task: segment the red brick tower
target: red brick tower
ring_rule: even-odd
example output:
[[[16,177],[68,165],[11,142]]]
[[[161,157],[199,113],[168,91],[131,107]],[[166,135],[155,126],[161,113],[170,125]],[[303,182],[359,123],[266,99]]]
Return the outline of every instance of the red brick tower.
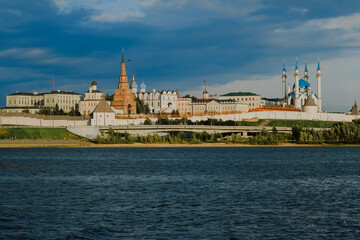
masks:
[[[126,70],[124,58],[124,51],[123,49],[122,54],[121,70],[119,78],[118,89],[115,89],[115,93],[111,104],[114,109],[116,109],[123,110],[123,114],[127,115],[128,114],[136,114],[136,102],[133,95],[132,91],[129,87],[128,78],[126,74]]]

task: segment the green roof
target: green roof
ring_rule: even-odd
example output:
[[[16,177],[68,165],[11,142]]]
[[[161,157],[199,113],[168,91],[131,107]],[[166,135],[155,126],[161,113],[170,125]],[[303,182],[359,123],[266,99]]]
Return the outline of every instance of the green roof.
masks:
[[[261,98],[264,100],[278,102],[284,100],[283,98]]]
[[[228,93],[220,96],[258,96],[260,95],[250,92],[231,92],[233,93]]]

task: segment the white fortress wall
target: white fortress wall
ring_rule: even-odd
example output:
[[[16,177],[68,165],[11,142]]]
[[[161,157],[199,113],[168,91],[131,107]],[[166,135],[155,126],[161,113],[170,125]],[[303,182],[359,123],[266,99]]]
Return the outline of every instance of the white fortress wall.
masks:
[[[82,120],[60,119],[45,119],[37,118],[22,116],[0,116],[0,125],[21,125],[26,126],[47,127],[57,127],[78,126],[87,126],[88,124],[88,120]]]
[[[262,111],[260,112],[253,112],[237,114],[206,116],[198,116],[188,117],[192,121],[197,121],[206,120],[209,118],[222,119],[222,121],[231,120],[237,121],[254,119],[275,119],[298,120],[307,120],[330,121],[341,121],[350,122],[356,119],[360,119],[360,116],[335,113],[321,113],[311,114],[304,112],[269,111]],[[21,125],[26,126],[49,127],[85,126],[89,126],[89,120],[83,119],[76,119],[66,116],[62,120],[60,116],[42,118],[38,117],[23,116],[19,115],[18,116],[0,115],[0,125]],[[143,125],[145,118],[137,119],[114,119],[113,126],[122,125]],[[150,118],[154,125],[158,118]],[[174,117],[169,119],[175,119]]]

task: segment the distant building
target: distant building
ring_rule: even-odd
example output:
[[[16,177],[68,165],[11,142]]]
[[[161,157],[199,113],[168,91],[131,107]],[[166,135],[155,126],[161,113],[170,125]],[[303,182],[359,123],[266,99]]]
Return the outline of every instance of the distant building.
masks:
[[[262,98],[262,103],[265,103],[263,104],[261,105],[283,105],[283,99],[281,98]]]
[[[6,100],[6,106],[9,107],[40,107],[44,105],[44,93],[40,93],[36,92],[30,93],[21,92],[17,92],[12,94],[7,95]]]
[[[150,110],[150,113],[172,113],[173,111],[177,111],[178,104],[177,102],[180,97],[179,93],[175,90],[168,90],[156,91],[154,88],[153,91],[147,92],[146,90],[146,86],[143,81],[140,85],[140,91],[138,91],[134,76],[133,77],[131,84],[132,94],[133,92],[134,96],[140,100],[143,100],[145,105],[149,105],[148,106]]]
[[[136,102],[133,95],[132,91],[129,87],[128,78],[126,74],[126,68],[124,58],[124,50],[122,53],[121,71],[120,73],[118,85],[118,89],[115,89],[115,93],[113,97],[113,102],[112,100],[111,105],[115,110],[115,111],[121,114],[127,115],[128,114],[136,114]]]
[[[109,103],[105,100],[105,96],[103,94],[100,101],[93,112],[93,117],[91,121],[91,125],[100,126],[107,126],[114,125],[115,118],[115,114],[114,110],[110,107]]]
[[[220,101],[221,100],[234,100],[248,105],[249,107],[249,109],[253,109],[258,108],[263,105],[265,105],[265,101],[262,100],[260,95],[250,92],[233,92],[231,93],[226,94],[219,96]]]
[[[317,93],[313,92],[311,88],[311,84],[309,82],[308,70],[307,63],[305,63],[304,77],[301,80],[300,78],[298,66],[298,62],[296,60],[294,79],[295,77],[295,82],[291,90],[289,85],[286,94],[285,90],[287,75],[286,74],[285,61],[283,65],[282,78],[283,98],[288,105],[292,105],[296,108],[300,109],[304,106],[307,99],[311,96],[314,102],[317,106],[317,112],[322,112],[321,87],[321,76],[322,78],[320,67],[320,63],[318,60],[317,72],[316,70],[317,88]]]
[[[199,115],[226,114],[230,114],[248,112],[249,108],[248,104],[243,103],[233,99],[218,99],[210,98],[206,89],[206,85],[205,84],[205,89],[203,93],[203,97],[202,99],[198,99],[192,102],[191,105],[191,110],[192,115]]]
[[[180,115],[184,115],[191,114],[192,112],[192,105],[191,107],[192,99],[190,98],[185,97],[181,97],[177,99],[177,108],[178,112]]]
[[[78,104],[82,97],[82,95],[74,92],[68,91],[62,91],[58,90],[46,93],[42,93],[34,92],[33,93],[19,92],[7,95],[6,106],[5,108],[2,108],[2,112],[19,112],[28,111],[31,113],[38,113],[41,107],[50,107],[54,108],[56,105],[66,113],[71,111],[71,109],[78,109]]]
[[[356,104],[356,100],[353,106],[348,114],[351,115],[360,115],[357,103]]]
[[[309,94],[308,98],[307,98],[305,103],[302,107],[302,111],[310,114],[316,114],[318,110],[318,108],[311,94],[310,96]]]
[[[29,111],[29,113],[33,113],[33,114],[37,113],[44,104],[44,93],[32,92],[34,93],[19,92],[15,92],[15,93],[7,95],[6,98],[6,107],[1,108],[1,112],[6,112],[11,113]]]
[[[97,90],[97,82],[95,81],[94,80],[91,84],[91,86],[87,92],[85,92],[85,95],[84,99],[79,102],[79,111],[81,115],[89,115],[93,112],[95,108],[101,100],[104,92]]]
[[[44,93],[44,106],[47,107],[55,108],[56,105],[66,113],[70,112],[73,108],[73,110],[77,110],[78,109],[78,105],[82,97],[82,94],[77,93],[70,91],[62,91],[58,90],[56,91],[52,91],[48,93]]]

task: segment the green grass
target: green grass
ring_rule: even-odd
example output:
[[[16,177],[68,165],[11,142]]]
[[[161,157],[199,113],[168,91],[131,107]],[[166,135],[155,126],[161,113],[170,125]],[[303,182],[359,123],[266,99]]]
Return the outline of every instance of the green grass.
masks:
[[[0,128],[0,139],[80,139],[80,137],[68,131],[64,128]]]
[[[335,122],[333,121],[323,121],[303,120],[290,120],[279,119],[275,120],[272,120],[267,126],[273,127],[271,126],[280,127],[291,127],[297,124],[301,125],[302,127],[309,128],[328,128],[332,127]]]
[[[237,121],[237,126],[258,126],[266,120],[264,119],[259,119],[259,120],[254,122],[248,121]]]

